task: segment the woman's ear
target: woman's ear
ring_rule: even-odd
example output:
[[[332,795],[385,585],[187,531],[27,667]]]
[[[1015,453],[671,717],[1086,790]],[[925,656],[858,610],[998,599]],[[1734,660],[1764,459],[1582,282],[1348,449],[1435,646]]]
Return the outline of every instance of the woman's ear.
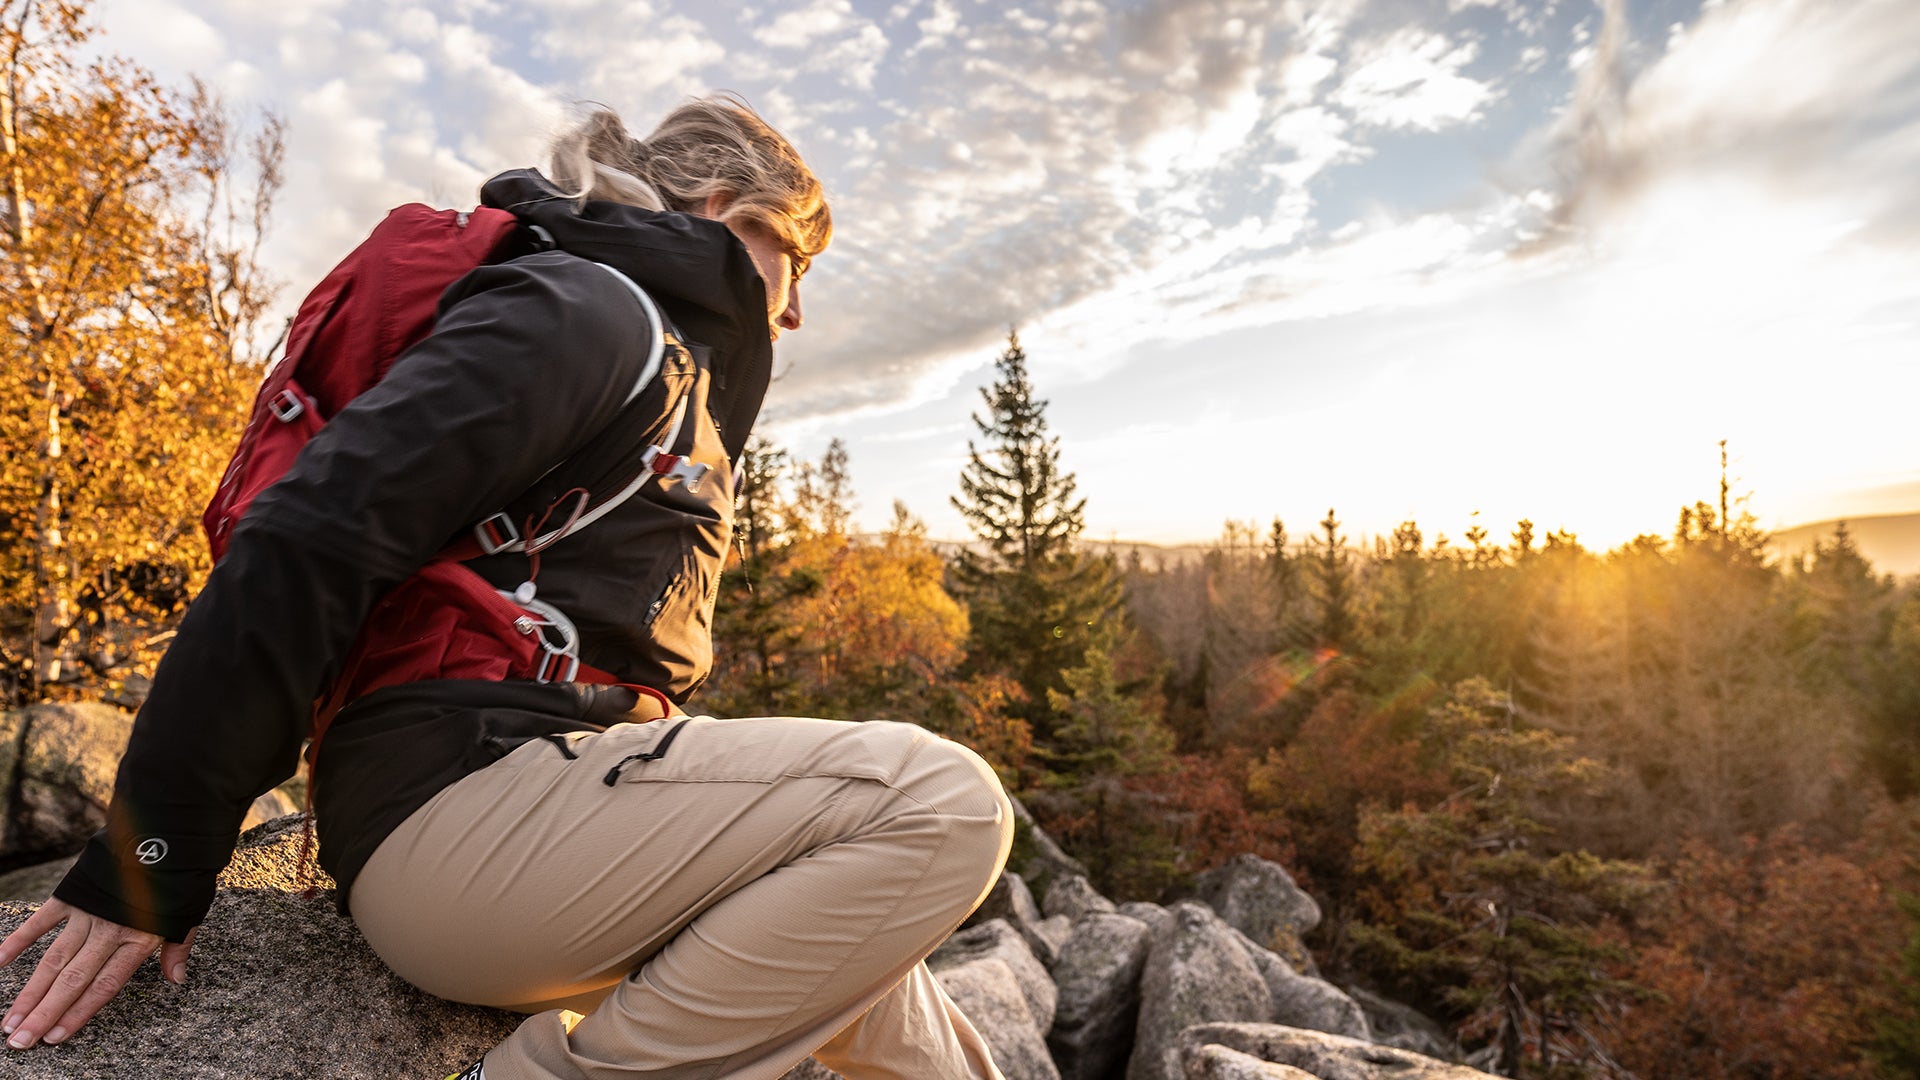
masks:
[[[716,192],[707,197],[702,207],[700,216],[711,219],[718,220],[735,199],[734,194],[727,192]]]

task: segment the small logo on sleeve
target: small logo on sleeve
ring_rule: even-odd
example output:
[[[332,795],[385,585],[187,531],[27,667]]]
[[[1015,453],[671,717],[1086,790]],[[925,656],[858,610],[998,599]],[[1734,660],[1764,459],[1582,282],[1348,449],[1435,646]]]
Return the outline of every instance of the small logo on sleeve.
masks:
[[[157,837],[153,837],[141,841],[135,848],[135,854],[138,862],[142,865],[150,866],[160,862],[168,855],[169,847],[165,840]]]

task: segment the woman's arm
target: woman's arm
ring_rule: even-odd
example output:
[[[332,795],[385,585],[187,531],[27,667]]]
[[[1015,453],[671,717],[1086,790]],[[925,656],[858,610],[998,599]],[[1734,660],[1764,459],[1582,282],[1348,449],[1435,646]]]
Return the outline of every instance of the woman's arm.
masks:
[[[614,277],[578,258],[552,253],[478,270],[449,291],[436,331],[399,360],[386,379],[329,421],[284,478],[260,497],[189,612],[160,667],[121,764],[107,820],[41,914],[0,946],[0,963],[9,962],[62,917],[69,921],[9,1015],[28,1012],[16,1039],[50,1035],[58,1002],[111,998],[131,949],[143,960],[162,939],[183,947],[211,904],[218,872],[229,859],[248,802],[293,773],[315,697],[337,667],[374,602],[438,551],[461,528],[499,508],[611,420],[641,371],[650,339],[638,303]],[[76,1006],[69,1032],[87,1017]]]

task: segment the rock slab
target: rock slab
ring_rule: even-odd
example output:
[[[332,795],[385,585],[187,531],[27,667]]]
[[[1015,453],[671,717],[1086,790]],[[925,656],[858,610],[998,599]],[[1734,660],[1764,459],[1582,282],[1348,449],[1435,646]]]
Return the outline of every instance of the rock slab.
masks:
[[[1080,920],[1052,972],[1059,991],[1057,1011],[1046,1041],[1064,1080],[1106,1080],[1123,1072],[1133,1035],[1139,1006],[1139,983],[1151,944],[1151,931],[1143,922],[1118,914],[1094,913]]]
[[[1127,1066],[1127,1080],[1182,1080],[1184,1072],[1179,1041],[1182,1032],[1195,1025],[1217,1022],[1267,1022],[1271,1008],[1271,992],[1235,932],[1208,907],[1195,902],[1181,902],[1170,908],[1165,925],[1154,931],[1152,946],[1141,981],[1141,1005],[1134,1046]]]
[[[306,1080],[318,1074],[337,1080],[387,1080],[442,1077],[472,1062],[513,1031],[522,1018],[512,1013],[450,1003],[422,993],[389,972],[349,920],[336,912],[330,887],[307,899],[298,888],[299,817],[262,825],[246,834],[193,950],[186,986],[165,983],[151,959],[93,1021],[62,1045],[4,1054],[0,1068],[9,1080],[146,1080]],[[0,998],[9,1001],[20,991],[44,949],[44,941],[0,973]],[[16,929],[35,909],[26,903],[0,903],[0,933]]]
[[[1340,989],[1320,979],[1297,973],[1281,956],[1256,944],[1245,935],[1235,931],[1235,935],[1268,986],[1273,1001],[1269,1019],[1275,1024],[1326,1032],[1371,1041],[1373,1036],[1366,1013],[1360,1005]]]
[[[1057,987],[1023,938],[1004,919],[993,919],[981,925],[961,930],[953,935],[927,958],[928,966],[936,975],[979,959],[994,958],[1005,963],[1020,987],[1026,1000],[1029,1015],[1037,1031],[1044,1033],[1053,1023],[1058,997]]]
[[[0,806],[7,810],[0,822],[0,859],[12,868],[74,853],[103,823],[117,767],[131,732],[132,716],[120,709],[98,704],[46,704],[0,713]]]
[[[1186,1080],[1320,1080],[1310,1074],[1289,1066],[1264,1061],[1220,1045],[1210,1044],[1192,1048],[1183,1059]]]
[[[1176,1042],[1183,1061],[1202,1057],[1205,1046],[1221,1046],[1262,1061],[1293,1067],[1321,1080],[1493,1080],[1491,1075],[1469,1067],[1436,1060],[1407,1051],[1331,1034],[1268,1024],[1216,1023],[1193,1026],[1183,1031]]]
[[[1060,1075],[1050,1056],[1039,1025],[1028,1010],[1026,996],[1013,971],[1001,958],[988,956],[944,969],[935,975],[942,988],[980,1032],[1006,1080],[1060,1080]]]
[[[1247,853],[1200,875],[1195,884],[1198,897],[1218,912],[1226,922],[1269,949],[1276,934],[1282,932],[1297,936],[1314,929],[1322,919],[1318,903],[1295,884],[1292,878],[1280,865]]]

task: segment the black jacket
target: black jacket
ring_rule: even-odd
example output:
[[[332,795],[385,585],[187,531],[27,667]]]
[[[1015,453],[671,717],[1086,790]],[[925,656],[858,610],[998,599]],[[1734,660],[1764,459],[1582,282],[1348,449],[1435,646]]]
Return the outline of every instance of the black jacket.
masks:
[[[633,473],[640,452],[667,430],[676,401],[688,402],[677,451],[711,466],[697,492],[677,482],[653,483],[604,518],[540,554],[539,598],[564,610],[579,628],[584,662],[684,701],[708,675],[712,604],[731,531],[731,474],[762,401],[772,365],[762,283],[746,250],[720,222],[594,201],[581,211],[536,173],[522,170],[489,181],[482,199],[548,231],[559,248],[483,266],[447,289],[433,333],[401,357],[384,380],[331,419],[282,479],[257,499],[162,661],[120,767],[108,819],[54,895],[88,912],[177,940],[204,917],[250,801],[293,775],[317,694],[329,682],[374,603],[472,524],[505,507],[517,519],[577,484],[599,493]],[[382,838],[437,790],[529,737],[611,723],[631,692],[519,684],[428,683],[373,693],[342,712],[322,744],[315,787],[323,864],[345,887]],[[617,268],[653,296],[688,347],[668,350],[660,377],[623,407],[654,343],[638,300],[596,261]],[[527,557],[502,553],[469,564],[497,586],[510,589],[528,578]]]

